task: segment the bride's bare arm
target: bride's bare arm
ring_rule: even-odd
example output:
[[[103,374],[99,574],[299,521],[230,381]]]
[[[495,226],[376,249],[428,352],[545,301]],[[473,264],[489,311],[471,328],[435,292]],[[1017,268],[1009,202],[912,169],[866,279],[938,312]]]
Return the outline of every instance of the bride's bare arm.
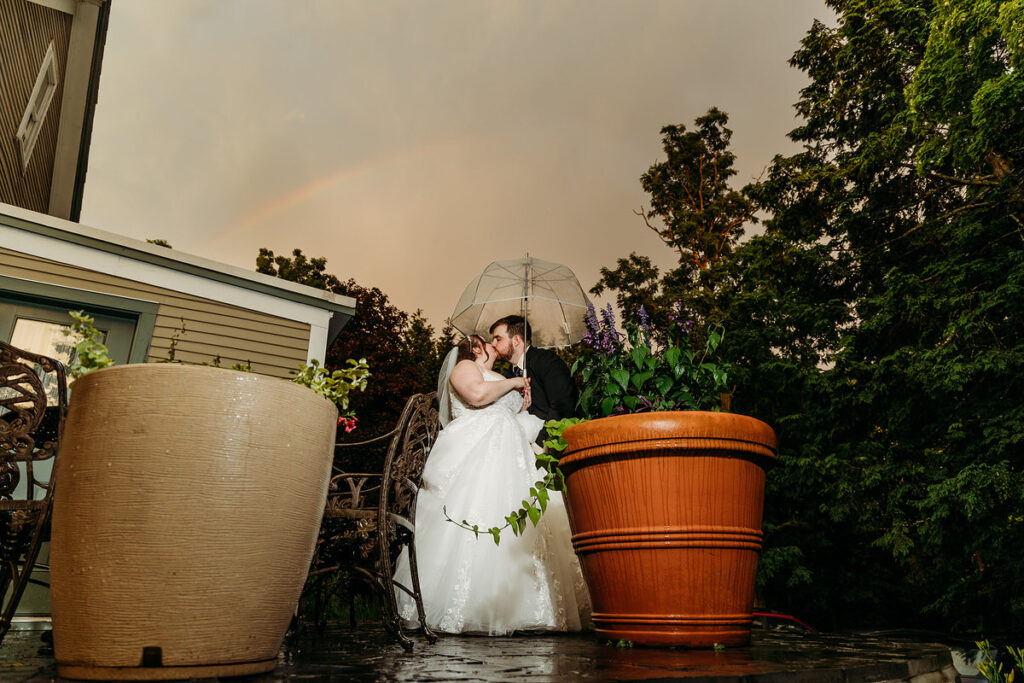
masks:
[[[526,381],[520,377],[504,379],[500,381],[486,381],[482,373],[475,363],[469,360],[465,360],[458,363],[452,371],[450,378],[451,385],[463,400],[476,407],[488,405],[510,391],[525,389]]]

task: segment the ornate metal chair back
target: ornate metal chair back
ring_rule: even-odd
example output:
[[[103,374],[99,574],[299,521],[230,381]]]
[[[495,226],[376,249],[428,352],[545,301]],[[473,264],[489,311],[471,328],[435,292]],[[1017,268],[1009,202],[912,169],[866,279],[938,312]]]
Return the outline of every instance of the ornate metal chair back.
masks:
[[[386,534],[395,524],[405,527],[410,533],[415,531],[415,497],[421,485],[425,462],[440,429],[438,418],[438,398],[436,392],[414,396],[407,404],[399,421],[399,436],[392,441],[385,462],[379,511],[380,518],[379,525],[381,531]],[[393,534],[387,534],[388,539],[393,539]]]
[[[6,633],[31,574],[50,514],[55,476],[55,466],[45,479],[40,476],[37,465],[45,460],[53,464],[61,441],[67,409],[67,384],[64,366],[55,359],[22,350],[0,341],[0,596],[5,596],[0,614],[0,639]]]

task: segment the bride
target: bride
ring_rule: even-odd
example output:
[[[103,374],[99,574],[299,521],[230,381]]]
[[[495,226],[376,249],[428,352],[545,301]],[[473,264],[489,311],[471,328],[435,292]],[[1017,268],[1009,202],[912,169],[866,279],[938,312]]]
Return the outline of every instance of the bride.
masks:
[[[442,429],[427,460],[417,501],[415,542],[420,584],[428,626],[440,632],[503,635],[525,630],[578,631],[589,621],[590,603],[577,559],[572,550],[567,516],[561,495],[553,495],[536,528],[531,525],[519,537],[505,531],[498,547],[486,533],[477,539],[474,534],[447,521],[442,507],[453,520],[468,520],[484,528],[501,525],[541,477],[529,442],[540,429],[542,420],[525,412],[529,395],[528,381],[520,377],[506,379],[491,370],[498,353],[478,335],[471,335],[449,353],[439,378]],[[399,611],[404,620],[416,620],[414,599],[398,590]],[[394,579],[409,586],[410,571],[407,555],[400,556]]]

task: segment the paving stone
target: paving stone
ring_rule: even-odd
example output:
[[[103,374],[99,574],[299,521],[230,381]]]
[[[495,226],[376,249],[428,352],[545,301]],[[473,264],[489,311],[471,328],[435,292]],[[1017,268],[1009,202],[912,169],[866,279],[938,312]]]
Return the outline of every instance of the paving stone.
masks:
[[[592,634],[535,634],[498,638],[443,635],[434,646],[417,637],[414,652],[406,653],[376,624],[363,624],[357,630],[332,626],[324,634],[308,633],[289,636],[275,672],[236,680],[240,683],[268,683],[350,681],[523,681],[528,682],[634,680],[651,681],[681,679],[719,683],[947,683],[957,680],[948,646],[877,636],[755,630],[752,646],[718,651],[614,647],[598,642]],[[57,680],[52,648],[42,641],[38,631],[11,631],[0,647],[0,682],[34,683]]]

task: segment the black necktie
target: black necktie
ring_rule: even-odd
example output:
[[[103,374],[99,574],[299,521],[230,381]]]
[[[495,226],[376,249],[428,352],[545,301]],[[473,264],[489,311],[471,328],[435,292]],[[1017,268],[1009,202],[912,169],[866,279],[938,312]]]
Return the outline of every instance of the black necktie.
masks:
[[[516,377],[520,377],[524,374],[521,368],[517,366],[513,366],[513,376]]]

